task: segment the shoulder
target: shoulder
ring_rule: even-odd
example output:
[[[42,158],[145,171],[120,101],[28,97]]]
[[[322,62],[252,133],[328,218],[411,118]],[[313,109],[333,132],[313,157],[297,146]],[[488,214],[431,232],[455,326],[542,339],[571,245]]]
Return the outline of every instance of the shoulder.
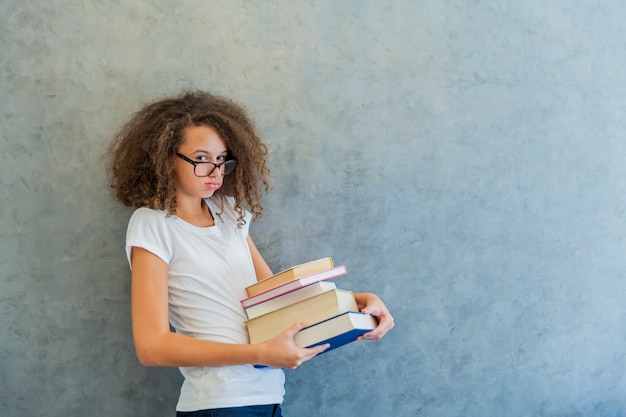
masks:
[[[126,249],[128,258],[130,263],[130,251],[132,247],[141,247],[155,254],[167,263],[171,257],[172,237],[172,233],[168,230],[166,213],[164,211],[147,208],[139,208],[134,212],[129,221],[126,236]]]
[[[142,208],[138,208],[132,215],[128,224],[128,233],[147,233],[148,231],[152,231],[152,233],[163,233],[167,227],[166,224],[167,217],[165,211],[152,209],[144,207]]]
[[[141,217],[156,218],[165,218],[167,213],[163,210],[154,209],[147,207],[143,207],[136,209],[133,214],[133,216]]]
[[[130,218],[130,222],[139,220],[146,221],[162,221],[167,216],[163,210],[157,210],[146,207],[142,207],[135,210]]]
[[[223,202],[223,206],[225,210],[226,211],[235,212],[235,201],[234,197],[228,196],[224,196],[220,198]]]

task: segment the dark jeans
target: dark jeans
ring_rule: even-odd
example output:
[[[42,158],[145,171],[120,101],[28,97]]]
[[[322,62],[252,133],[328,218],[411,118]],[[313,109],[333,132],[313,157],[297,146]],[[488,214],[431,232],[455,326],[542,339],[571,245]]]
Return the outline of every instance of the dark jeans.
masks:
[[[277,404],[275,405],[262,405],[239,407],[225,408],[221,408],[188,412],[177,412],[177,417],[282,417],[281,406]]]

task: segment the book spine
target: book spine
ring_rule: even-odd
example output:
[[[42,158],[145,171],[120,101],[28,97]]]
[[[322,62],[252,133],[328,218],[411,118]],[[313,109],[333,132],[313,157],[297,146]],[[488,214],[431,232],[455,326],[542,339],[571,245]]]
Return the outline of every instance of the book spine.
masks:
[[[317,282],[326,281],[347,274],[347,268],[343,265],[324,272],[300,278],[267,290],[258,294],[246,298],[240,301],[243,307],[247,308],[252,306],[283,295],[290,292],[297,290]]]
[[[249,320],[298,302],[337,288],[335,284],[331,282],[319,282],[295,290],[244,308]]]
[[[269,290],[277,286],[302,277],[333,269],[333,263],[332,258],[329,257],[323,258],[303,264],[295,266],[280,272],[262,280],[246,288],[248,298]]]

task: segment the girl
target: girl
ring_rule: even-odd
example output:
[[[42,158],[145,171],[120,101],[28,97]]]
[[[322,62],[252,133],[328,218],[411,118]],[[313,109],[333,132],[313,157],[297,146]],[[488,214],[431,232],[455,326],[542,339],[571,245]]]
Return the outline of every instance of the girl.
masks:
[[[272,271],[255,246],[249,234],[249,224],[262,216],[261,195],[270,189],[269,171],[265,160],[267,149],[244,109],[231,100],[200,91],[192,91],[147,105],[132,116],[116,135],[109,151],[112,185],[120,202],[136,209],[129,222],[126,241],[126,250],[132,273],[132,323],[134,343],[140,363],[149,366],[175,366],[180,368],[184,381],[177,406],[177,416],[281,416],[280,406],[284,393],[284,374],[281,368],[295,368],[326,349],[328,345],[304,349],[295,345],[294,336],[303,326],[298,322],[270,341],[249,345],[245,323],[246,315],[239,302],[245,295],[245,288],[256,281],[272,275]],[[382,301],[374,294],[358,292],[355,296],[360,310],[378,317],[380,326],[360,338],[378,340],[393,327],[393,319]],[[264,364],[266,368],[255,368],[252,364]],[[177,332],[170,331],[170,323]]]

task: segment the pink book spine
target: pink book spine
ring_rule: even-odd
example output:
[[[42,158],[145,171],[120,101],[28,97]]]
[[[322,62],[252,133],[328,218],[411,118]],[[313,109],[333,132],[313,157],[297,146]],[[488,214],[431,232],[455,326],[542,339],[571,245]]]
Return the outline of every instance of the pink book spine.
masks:
[[[268,290],[264,292],[248,298],[241,300],[241,303],[244,308],[247,308],[260,303],[280,296],[293,291],[318,282],[331,279],[346,274],[347,270],[345,266],[341,265],[320,273],[309,275]]]

